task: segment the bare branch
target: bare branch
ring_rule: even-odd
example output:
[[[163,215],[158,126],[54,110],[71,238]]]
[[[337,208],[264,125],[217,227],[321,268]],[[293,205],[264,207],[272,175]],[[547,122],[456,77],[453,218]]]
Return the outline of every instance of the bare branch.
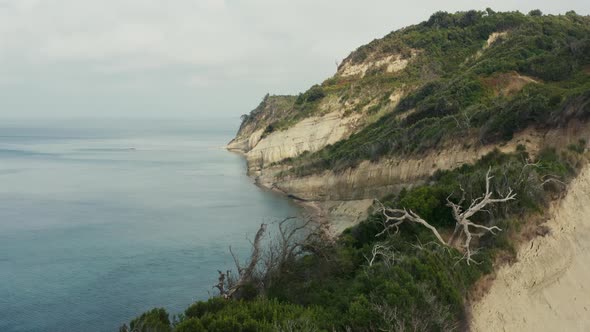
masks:
[[[502,229],[496,226],[489,227],[471,222],[470,219],[475,213],[487,211],[485,207],[492,204],[507,202],[515,199],[516,195],[510,187],[507,194],[499,198],[492,198],[492,192],[490,188],[490,180],[494,177],[490,175],[491,171],[491,166],[486,173],[486,185],[485,183],[486,191],[482,196],[473,200],[467,210],[463,211],[461,205],[463,198],[458,204],[451,201],[449,196],[447,199],[447,205],[452,208],[454,217],[457,224],[454,232],[447,244],[453,246],[459,234],[464,235],[464,241],[462,245],[466,256],[464,258],[468,265],[472,262],[476,262],[472,259],[472,255],[476,252],[471,252],[471,242],[473,235],[471,232],[470,227],[484,230],[494,235]],[[479,236],[486,234],[485,233],[477,234]],[[462,234],[458,232],[462,230]]]
[[[469,219],[478,212],[486,212],[491,213],[486,207],[489,205],[507,202],[515,199],[516,195],[511,188],[508,188],[508,192],[498,198],[493,198],[493,193],[491,189],[491,166],[487,172],[485,178],[485,194],[472,200],[468,208],[464,210],[462,205],[465,201],[466,193],[464,189],[460,187],[462,193],[461,198],[458,203],[454,203],[451,199],[452,194],[446,198],[448,206],[452,209],[452,213],[456,223],[454,231],[448,241],[444,241],[436,228],[428,223],[417,214],[411,210],[386,208],[382,203],[376,200],[377,210],[381,212],[385,218],[383,222],[384,230],[377,234],[377,237],[389,232],[392,228],[397,232],[401,224],[407,221],[420,224],[429,229],[442,245],[452,247],[456,247],[456,241],[463,236],[463,241],[460,247],[464,253],[464,257],[460,260],[464,260],[469,264],[475,262],[472,257],[478,250],[472,251],[471,246],[471,242],[473,236],[480,237],[488,233],[495,235],[502,230],[497,226],[487,226],[474,223]],[[483,232],[473,234],[471,229],[483,230]],[[372,259],[367,259],[371,265],[377,253],[375,251]]]
[[[242,269],[241,265],[239,261],[239,259],[234,253],[231,246],[229,246],[229,250],[232,257],[234,261],[234,263],[239,274],[241,274]]]
[[[381,202],[377,201],[378,205],[380,206],[379,209],[385,217],[385,228],[383,231],[376,235],[377,237],[387,232],[392,228],[398,229],[399,225],[408,220],[408,221],[420,224],[429,229],[442,244],[447,244],[442,238],[435,227],[431,225],[414,212],[412,210],[400,209],[396,209],[386,208]]]
[[[215,286],[216,288],[220,289],[220,294],[226,298],[230,298],[243,286],[253,281],[254,273],[260,259],[261,253],[261,241],[266,230],[267,225],[263,223],[257,232],[254,239],[252,252],[248,264],[245,268],[241,267],[237,258],[237,257],[230,248],[231,253],[237,268],[239,276],[236,282],[223,293],[222,288]],[[224,282],[226,276],[220,272],[219,282]]]
[[[367,261],[370,268],[373,265],[377,257],[378,256],[382,256],[385,264],[390,267],[394,264],[395,260],[395,254],[393,250],[389,247],[381,244],[377,244],[373,246],[372,253],[370,258],[365,255],[363,255]]]
[[[259,292],[264,292],[278,273],[282,273],[289,270],[291,261],[310,248],[307,244],[318,239],[322,239],[324,230],[320,224],[314,224],[312,219],[308,219],[301,223],[291,223],[296,217],[288,217],[273,223],[276,227],[276,231],[272,231],[273,237],[262,243],[268,226],[262,223],[251,244],[252,249],[249,259],[242,264],[231,247],[229,248],[238,273],[230,277],[230,272],[224,273],[219,271],[218,283],[212,287],[218,289],[222,297],[229,298],[241,298],[240,288],[248,284],[256,286]]]

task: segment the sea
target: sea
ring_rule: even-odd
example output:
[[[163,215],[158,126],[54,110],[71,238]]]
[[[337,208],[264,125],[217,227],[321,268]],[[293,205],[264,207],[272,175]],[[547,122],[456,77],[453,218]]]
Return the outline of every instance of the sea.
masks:
[[[217,295],[213,285],[217,282],[218,270],[232,269],[233,261],[229,252],[230,245],[242,260],[247,258],[251,248],[251,240],[262,222],[271,224],[282,218],[301,215],[300,209],[287,199],[257,187],[247,175],[244,157],[223,149],[240,124],[234,119],[116,119],[89,118],[85,119],[0,119],[0,332],[31,331],[117,331],[122,324],[151,308],[163,307],[172,315],[181,313],[190,303]]]

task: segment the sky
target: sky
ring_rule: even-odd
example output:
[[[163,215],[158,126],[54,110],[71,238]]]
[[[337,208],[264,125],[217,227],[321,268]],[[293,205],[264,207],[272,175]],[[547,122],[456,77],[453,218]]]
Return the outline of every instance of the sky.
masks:
[[[417,0],[410,1],[384,0],[347,1],[343,0],[29,0],[0,0],[0,118],[117,117],[152,117],[191,118],[230,117],[237,119],[255,107],[265,94],[296,94],[334,74],[337,63],[358,47],[399,28],[426,20],[433,12],[491,8],[497,11],[541,9],[545,13],[559,14],[571,10],[584,15],[590,14],[590,0],[541,1]]]

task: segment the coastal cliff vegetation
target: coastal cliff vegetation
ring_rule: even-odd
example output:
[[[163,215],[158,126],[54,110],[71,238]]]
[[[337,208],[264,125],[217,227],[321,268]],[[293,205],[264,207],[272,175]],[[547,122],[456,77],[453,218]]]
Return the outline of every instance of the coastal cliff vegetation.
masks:
[[[569,183],[587,163],[586,141],[582,139],[566,146],[546,146],[531,152],[522,144],[510,153],[495,150],[473,163],[438,171],[423,181],[376,199],[373,211],[367,219],[329,240],[314,223],[305,222],[306,228],[290,226],[284,221],[274,223],[280,230],[271,234],[263,225],[253,242],[253,254],[243,266],[237,263],[234,272],[218,272],[218,296],[192,304],[182,313],[171,317],[164,307],[148,311],[122,327],[121,331],[449,331],[466,329],[470,317],[465,305],[486,291],[486,280],[498,265],[513,262],[520,243],[549,232],[543,224],[548,203],[563,196]],[[322,149],[282,161],[287,166],[280,176],[303,176],[329,169],[337,172],[357,166],[363,160],[375,161],[388,156],[414,156],[443,147],[445,142],[457,141],[499,145],[526,128],[561,128],[574,121],[584,124],[590,114],[590,18],[569,12],[564,15],[543,15],[538,11],[501,13],[490,10],[453,13],[437,12],[425,22],[399,30],[357,49],[342,61],[335,76],[297,96],[266,96],[259,107],[244,117],[239,132],[246,135],[262,129],[262,136],[285,130],[302,119],[326,112],[328,99],[347,108],[347,116],[362,112],[368,121],[349,137]],[[457,235],[458,212],[470,211],[469,220],[477,225],[469,235]],[[386,211],[395,211],[399,222],[405,210],[425,221],[431,228],[415,222],[392,223]],[[469,210],[487,198],[500,198],[498,202]],[[275,237],[266,245],[259,239],[266,235]],[[390,98],[397,90],[400,98]]]

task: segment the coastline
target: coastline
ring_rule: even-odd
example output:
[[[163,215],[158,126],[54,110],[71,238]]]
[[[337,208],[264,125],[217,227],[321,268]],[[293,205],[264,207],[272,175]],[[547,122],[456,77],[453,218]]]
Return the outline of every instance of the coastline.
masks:
[[[263,190],[272,192],[287,199],[302,209],[303,211],[302,217],[313,220],[324,229],[325,234],[330,238],[334,238],[338,236],[346,229],[357,224],[368,217],[369,211],[373,203],[373,199],[347,200],[309,200],[301,198],[284,191],[270,183],[262,181],[260,177],[247,172],[247,176],[252,179],[255,185]],[[247,154],[242,148],[236,148],[231,146],[234,138],[225,148],[229,152],[236,153],[246,159],[247,170],[249,168]]]
[[[320,225],[326,226],[327,233],[332,237],[336,236],[341,232],[336,232],[332,229],[329,215],[326,210],[321,207],[319,202],[302,199],[285,192],[274,186],[270,187],[261,182],[258,177],[247,173],[248,177],[253,180],[254,185],[263,190],[272,192],[292,202],[303,210],[303,218],[308,218],[313,220]],[[228,152],[235,153],[241,156],[248,162],[246,157],[247,153],[242,149],[229,147],[233,140],[224,147]]]

